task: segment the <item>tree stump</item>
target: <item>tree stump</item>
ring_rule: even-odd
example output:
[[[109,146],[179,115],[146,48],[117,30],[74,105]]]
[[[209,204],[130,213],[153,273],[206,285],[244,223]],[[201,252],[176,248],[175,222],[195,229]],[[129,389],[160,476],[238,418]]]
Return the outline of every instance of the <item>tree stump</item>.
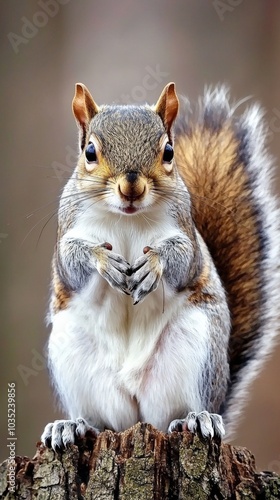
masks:
[[[233,499],[280,499],[280,477],[272,472],[256,472],[254,456],[246,449],[235,447],[222,443],[217,440],[207,440],[188,432],[165,434],[157,430],[150,425],[139,423],[133,427],[122,433],[106,431],[95,437],[89,434],[75,445],[62,452],[55,453],[38,442],[36,455],[31,459],[24,457],[16,457],[16,492],[9,492],[8,473],[8,461],[3,462],[0,468],[0,491],[1,499],[45,499],[70,500],[74,499],[109,500],[142,500]]]

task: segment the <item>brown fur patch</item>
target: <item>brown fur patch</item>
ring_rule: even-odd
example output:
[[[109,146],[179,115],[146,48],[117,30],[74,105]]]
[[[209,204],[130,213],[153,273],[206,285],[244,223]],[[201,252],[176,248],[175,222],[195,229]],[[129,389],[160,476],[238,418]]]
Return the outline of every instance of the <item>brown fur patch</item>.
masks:
[[[72,292],[66,289],[66,288],[61,281],[58,276],[58,274],[55,267],[55,263],[53,261],[53,278],[52,282],[53,288],[53,293],[51,305],[54,313],[56,313],[67,308],[67,306],[72,295]]]
[[[205,302],[209,302],[213,301],[213,295],[207,292],[207,287],[209,283],[209,268],[208,264],[204,264],[202,271],[197,279],[196,279],[194,284],[187,288],[192,292],[187,301],[196,305]]]

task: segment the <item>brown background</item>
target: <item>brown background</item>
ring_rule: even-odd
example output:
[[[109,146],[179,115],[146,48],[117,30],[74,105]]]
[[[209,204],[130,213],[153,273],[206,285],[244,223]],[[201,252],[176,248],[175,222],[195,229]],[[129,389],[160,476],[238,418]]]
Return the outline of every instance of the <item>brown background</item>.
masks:
[[[55,15],[40,17],[41,6],[39,1],[1,0],[1,75],[2,93],[1,116],[2,127],[1,164],[1,216],[0,220],[1,312],[1,458],[7,457],[7,381],[16,381],[17,397],[17,453],[31,455],[45,423],[55,418],[53,400],[47,372],[42,363],[42,353],[48,334],[44,321],[48,298],[51,256],[55,239],[55,216],[43,227],[57,207],[57,201],[66,177],[72,169],[77,141],[76,128],[71,112],[71,104],[75,81],[82,81],[90,88],[97,102],[123,101],[126,97],[131,102],[141,99],[154,103],[165,83],[175,80],[179,92],[195,100],[207,83],[228,82],[236,99],[251,95],[265,107],[270,133],[270,147],[276,157],[280,157],[280,5],[278,0],[173,1],[169,0],[108,0],[90,1],[64,0]],[[263,469],[272,469],[280,473],[280,435],[279,430],[280,408],[279,379],[280,349],[275,349],[274,354],[251,390],[251,398],[236,437],[236,443],[247,446],[256,454],[258,466]],[[23,16],[33,23],[45,25],[34,31],[25,32]],[[7,36],[12,33],[25,37],[15,49]],[[157,68],[162,74],[148,81],[145,76]],[[153,89],[144,88],[147,82],[155,84]],[[278,180],[274,189],[280,189]]]

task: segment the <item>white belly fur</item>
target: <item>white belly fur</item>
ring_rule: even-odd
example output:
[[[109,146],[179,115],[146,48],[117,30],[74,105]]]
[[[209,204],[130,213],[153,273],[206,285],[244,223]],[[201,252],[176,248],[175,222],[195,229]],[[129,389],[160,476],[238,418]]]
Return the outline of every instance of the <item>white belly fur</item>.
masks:
[[[95,273],[85,288],[72,299],[67,309],[56,314],[52,319],[53,327],[49,343],[50,362],[57,389],[70,418],[83,417],[100,429],[108,427],[120,432],[140,420],[146,421],[165,431],[171,419],[183,417],[191,410],[200,411],[198,381],[206,359],[208,336],[208,324],[206,313],[189,305],[185,295],[172,292],[164,283],[165,297],[164,303],[162,284],[141,303],[133,306],[131,298],[111,288],[99,274]],[[95,242],[109,241],[113,246],[113,251],[121,255],[132,263],[143,254],[143,248],[154,240],[169,238],[171,230],[167,221],[161,228],[157,222],[156,228],[151,224],[142,231],[140,226],[134,235],[135,225],[123,217],[120,224],[100,225],[94,227],[94,238],[87,229],[93,227],[89,223],[75,227],[69,235]]]

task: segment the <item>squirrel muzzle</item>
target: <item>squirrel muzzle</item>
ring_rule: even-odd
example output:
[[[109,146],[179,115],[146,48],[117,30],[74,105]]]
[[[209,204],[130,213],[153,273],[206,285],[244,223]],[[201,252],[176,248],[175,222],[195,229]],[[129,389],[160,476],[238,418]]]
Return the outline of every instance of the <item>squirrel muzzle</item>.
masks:
[[[118,184],[118,190],[119,194],[123,200],[135,201],[141,199],[144,195],[146,191],[146,186],[147,184],[144,178],[140,177],[138,173],[134,171],[128,171],[124,176],[119,179]]]

